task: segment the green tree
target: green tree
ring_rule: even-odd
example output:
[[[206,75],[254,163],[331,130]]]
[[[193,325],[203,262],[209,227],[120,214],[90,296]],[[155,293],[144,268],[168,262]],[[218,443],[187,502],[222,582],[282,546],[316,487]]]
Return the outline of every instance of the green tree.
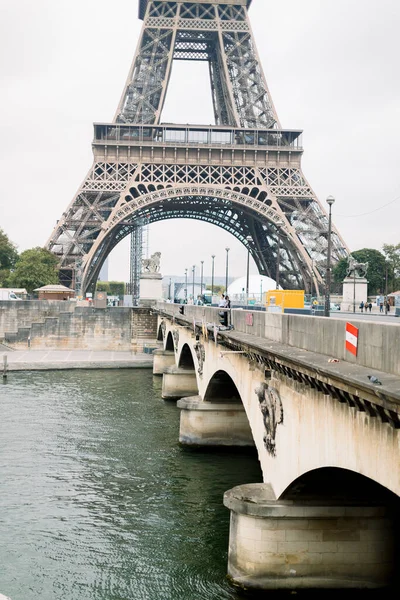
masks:
[[[96,285],[96,291],[103,292],[107,292],[105,293],[110,294],[110,287],[109,282],[105,281],[98,281]]]
[[[125,282],[111,281],[109,282],[110,286],[110,291],[111,295],[115,295],[120,297],[121,298],[122,298],[125,292]]]
[[[21,253],[16,263],[15,268],[8,279],[11,286],[25,288],[31,294],[36,288],[46,285],[59,283],[58,270],[57,266],[58,260],[54,254],[43,248],[38,247],[24,251]]]
[[[385,255],[387,263],[388,283],[389,291],[397,291],[400,287],[400,243],[396,245],[384,244],[383,247],[383,252]]]
[[[111,282],[104,281],[98,281],[96,285],[96,291],[101,291],[105,292],[110,295],[115,295],[121,297],[125,294],[125,282],[109,281]]]
[[[213,289],[213,294],[215,295],[219,295],[225,292],[225,286],[223,285],[218,285],[214,284]],[[206,288],[207,290],[211,290],[211,285],[207,285]]]
[[[14,244],[10,241],[8,237],[0,227],[0,286],[4,288],[7,284],[10,275],[10,271],[13,269],[18,258],[18,253]]]
[[[368,263],[367,279],[368,281],[368,294],[376,294],[384,290],[385,280],[385,257],[381,252],[375,249],[364,248],[351,253],[354,258],[359,262]],[[347,259],[341,259],[335,266],[333,269],[333,276],[335,282],[341,283],[346,276],[348,264]]]

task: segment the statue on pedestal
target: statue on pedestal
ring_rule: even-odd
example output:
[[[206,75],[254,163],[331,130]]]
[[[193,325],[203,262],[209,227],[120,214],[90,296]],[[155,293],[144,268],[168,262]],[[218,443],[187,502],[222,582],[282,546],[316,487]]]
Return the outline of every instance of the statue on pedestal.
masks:
[[[368,298],[368,282],[366,278],[368,267],[368,263],[363,263],[359,262],[351,255],[349,255],[346,276],[343,282],[343,299],[341,305],[341,310],[356,312],[356,307],[358,307],[365,304]]]
[[[145,273],[159,273],[160,269],[160,264],[161,252],[156,252],[149,257],[151,258],[146,258],[142,260],[142,272]]]
[[[154,301],[162,299],[162,275],[160,272],[160,266],[161,252],[155,252],[148,258],[142,259],[142,271],[140,277],[140,305],[151,305]]]
[[[347,267],[346,277],[353,278],[365,278],[367,273],[368,267],[368,263],[363,263],[357,262],[357,260],[350,254],[348,258],[348,269]]]

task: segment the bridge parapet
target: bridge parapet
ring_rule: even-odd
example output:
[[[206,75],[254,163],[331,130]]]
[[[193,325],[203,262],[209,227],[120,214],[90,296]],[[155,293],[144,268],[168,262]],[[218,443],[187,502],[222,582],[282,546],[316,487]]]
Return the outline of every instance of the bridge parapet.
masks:
[[[230,321],[235,331],[270,340],[296,348],[325,355],[351,364],[370,368],[372,374],[379,372],[400,376],[400,327],[396,324],[389,324],[374,322],[367,322],[350,318],[348,319],[359,329],[357,357],[346,351],[346,321],[342,319],[286,314],[269,313],[257,311],[249,311],[241,309],[231,309],[230,314]],[[185,318],[190,322],[194,320],[201,322],[219,324],[219,313],[221,309],[202,306],[185,305]],[[179,313],[179,305],[164,303],[157,303],[157,309],[176,318],[182,317]]]

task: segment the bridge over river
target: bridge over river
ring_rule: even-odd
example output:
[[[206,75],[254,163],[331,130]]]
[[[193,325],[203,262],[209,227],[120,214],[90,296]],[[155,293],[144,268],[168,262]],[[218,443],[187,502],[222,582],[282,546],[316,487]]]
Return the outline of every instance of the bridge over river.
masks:
[[[178,305],[158,303],[158,339],[163,342],[163,348],[155,351],[153,373],[163,377],[162,395],[165,400],[176,400],[181,411],[179,440],[187,446],[255,446],[263,474],[263,484],[251,483],[226,491],[223,502],[231,511],[228,573],[234,581],[246,587],[268,589],[334,588],[379,588],[394,585],[399,563],[399,556],[400,436],[400,329],[396,324],[351,320],[356,332],[357,356],[346,349],[346,321],[341,319],[231,310],[229,327],[220,327],[219,309],[184,305],[184,315]]]

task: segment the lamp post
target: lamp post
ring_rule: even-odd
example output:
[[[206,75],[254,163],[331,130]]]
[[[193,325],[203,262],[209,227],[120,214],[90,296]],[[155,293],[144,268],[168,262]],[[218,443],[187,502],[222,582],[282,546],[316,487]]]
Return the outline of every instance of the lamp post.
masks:
[[[248,305],[249,291],[249,274],[250,254],[250,244],[253,240],[252,236],[248,235],[250,236],[245,237],[248,243],[247,264],[246,279],[246,305]]]
[[[228,285],[228,272],[229,260],[228,255],[229,257],[229,252],[230,248],[228,247],[225,248],[226,252],[226,280],[225,293],[227,293]]]
[[[188,270],[189,269],[185,268],[185,286],[184,295],[186,303],[187,303],[187,297],[188,279]]]
[[[195,287],[195,265],[193,265],[192,270],[192,294],[193,302],[194,304]]]
[[[329,206],[328,236],[327,259],[326,279],[325,296],[325,305],[324,316],[329,317],[330,315],[330,299],[331,277],[331,241],[332,219],[331,210],[335,200],[333,196],[328,196],[326,201]]]
[[[355,269],[353,269],[353,313],[357,312],[356,311],[356,282]]]
[[[311,295],[312,298],[313,294],[314,276],[314,259],[312,259],[312,266],[311,283],[310,289]],[[317,293],[316,294],[317,296]]]
[[[202,259],[201,264],[201,297],[203,294],[203,268],[204,262]]]
[[[169,298],[171,301],[171,285],[172,281],[170,277],[169,279]]]
[[[277,220],[276,225],[278,229],[278,239],[277,252],[276,273],[276,290],[280,289],[279,288],[280,270],[280,259],[281,237],[281,226],[285,225],[284,224],[283,221],[278,221]]]
[[[212,274],[211,291],[211,303],[214,293],[214,265],[215,255],[212,255]]]

